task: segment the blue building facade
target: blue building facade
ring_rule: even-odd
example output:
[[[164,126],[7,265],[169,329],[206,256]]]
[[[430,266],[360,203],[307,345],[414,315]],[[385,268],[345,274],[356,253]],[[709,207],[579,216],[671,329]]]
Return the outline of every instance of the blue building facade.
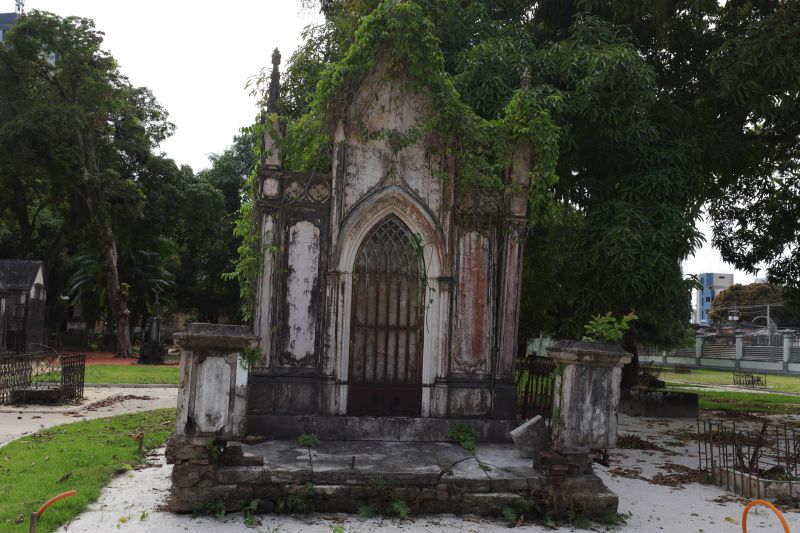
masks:
[[[721,292],[734,284],[733,278],[733,274],[727,273],[703,273],[699,275],[702,288],[696,292],[695,307],[695,323],[703,325],[709,325],[709,316],[714,298]]]

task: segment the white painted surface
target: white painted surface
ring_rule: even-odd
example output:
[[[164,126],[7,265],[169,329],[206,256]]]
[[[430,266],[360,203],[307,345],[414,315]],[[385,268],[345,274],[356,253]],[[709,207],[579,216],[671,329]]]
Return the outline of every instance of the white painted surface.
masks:
[[[285,342],[284,351],[289,353],[296,361],[312,355],[315,350],[316,330],[315,308],[313,310],[313,289],[317,283],[319,263],[320,241],[320,229],[310,221],[300,221],[289,228],[288,257],[289,273],[287,279],[288,335]]]
[[[207,357],[203,362],[198,364],[196,379],[196,387],[194,391],[194,421],[199,431],[205,433],[212,433],[222,430],[228,421],[230,400],[231,368],[224,357]],[[197,358],[193,361],[197,364]]]
[[[235,437],[242,438],[246,435],[247,394],[249,372],[241,355],[239,354],[236,359],[235,379],[234,390],[234,405],[231,414],[231,419],[229,422],[229,434]]]
[[[279,184],[277,179],[273,178],[266,178],[263,183],[263,196],[270,198],[275,198],[278,194],[278,190]]]
[[[427,139],[423,137],[409,143],[410,139],[401,142],[402,148],[393,149],[386,137],[365,141],[359,133],[362,128],[371,133],[393,131],[400,135],[413,136],[416,127],[420,127],[431,114],[426,94],[417,94],[405,78],[386,80],[385,69],[379,66],[373,73],[367,76],[350,110],[354,131],[344,133],[348,147],[348,156],[345,171],[345,213],[369,193],[372,188],[382,180],[389,182],[404,181],[430,210],[438,213],[442,200],[442,182],[436,175],[442,168],[440,158],[428,154]]]
[[[180,379],[177,402],[176,434],[185,434],[186,426],[189,414],[189,408],[192,392],[191,388],[192,358],[192,352],[188,350],[182,350],[180,364]]]
[[[262,364],[268,366],[271,359],[271,314],[273,275],[274,269],[274,254],[268,248],[274,241],[274,220],[272,216],[265,215],[263,219],[262,230],[263,268],[259,279],[260,287],[259,297],[256,307],[256,314],[254,322],[255,335],[259,337],[259,346],[261,350]]]

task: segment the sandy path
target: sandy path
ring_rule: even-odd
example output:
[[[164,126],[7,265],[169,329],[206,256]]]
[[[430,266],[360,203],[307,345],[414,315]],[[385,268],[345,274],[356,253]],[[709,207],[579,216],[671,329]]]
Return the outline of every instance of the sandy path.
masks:
[[[30,405],[26,406],[1,406],[0,411],[0,447],[12,440],[47,427],[83,420],[163,408],[171,408],[177,405],[177,388],[153,387],[100,387],[86,386],[84,392],[84,401],[79,405],[53,406]],[[122,401],[115,400],[122,396],[135,396],[153,398],[148,400],[129,399]],[[109,401],[109,406],[93,408],[92,403]]]

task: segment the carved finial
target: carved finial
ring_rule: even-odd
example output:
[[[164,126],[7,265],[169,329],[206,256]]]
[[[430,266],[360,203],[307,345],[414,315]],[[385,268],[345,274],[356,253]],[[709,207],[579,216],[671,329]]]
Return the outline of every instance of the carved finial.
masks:
[[[521,89],[526,90],[530,88],[531,76],[530,72],[528,67],[526,66],[521,77]]]
[[[272,63],[273,67],[271,72],[268,93],[267,110],[271,113],[278,113],[278,102],[280,95],[280,73],[279,68],[281,57],[280,51],[276,47],[272,54]]]

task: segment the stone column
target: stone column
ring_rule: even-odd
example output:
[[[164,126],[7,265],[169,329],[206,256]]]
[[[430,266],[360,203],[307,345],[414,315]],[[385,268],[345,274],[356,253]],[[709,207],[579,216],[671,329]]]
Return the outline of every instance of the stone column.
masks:
[[[558,363],[554,387],[552,434],[552,450],[562,455],[588,454],[591,449],[602,449],[614,447],[617,439],[617,411],[620,395],[621,368],[630,361],[632,356],[617,345],[575,341],[563,341],[548,349],[550,357]]]
[[[176,435],[192,438],[211,438],[217,441],[241,441],[245,436],[248,371],[241,354],[244,349],[255,345],[258,340],[245,326],[190,323],[184,332],[174,334],[173,339],[182,348],[180,388],[178,394],[178,406]]]
[[[704,338],[702,333],[697,333],[695,339],[696,340],[695,347],[695,352],[696,366],[699,367],[701,366],[701,359],[703,350],[703,346]]]
[[[740,334],[736,334],[735,339],[735,367],[737,370],[741,368],[741,361],[743,357],[744,346],[743,345],[743,335]]]
[[[229,511],[240,510],[254,499],[251,489],[239,485],[267,475],[262,457],[245,453],[241,445],[246,429],[247,371],[241,354],[244,349],[256,345],[258,338],[245,326],[190,323],[184,331],[173,335],[174,340],[182,349],[180,382],[176,431],[167,442],[165,454],[167,463],[173,465],[168,503],[172,512],[190,512],[214,504],[221,504]]]
[[[506,178],[507,190],[504,209],[505,231],[502,240],[502,262],[500,268],[500,282],[498,316],[498,352],[494,370],[493,400],[492,417],[514,419],[517,413],[517,393],[514,377],[514,363],[518,349],[518,331],[525,237],[526,233],[532,152],[530,146],[524,145],[517,148]]]
[[[782,338],[783,342],[783,370],[788,372],[788,367],[790,359],[792,338],[791,334],[784,333]]]

